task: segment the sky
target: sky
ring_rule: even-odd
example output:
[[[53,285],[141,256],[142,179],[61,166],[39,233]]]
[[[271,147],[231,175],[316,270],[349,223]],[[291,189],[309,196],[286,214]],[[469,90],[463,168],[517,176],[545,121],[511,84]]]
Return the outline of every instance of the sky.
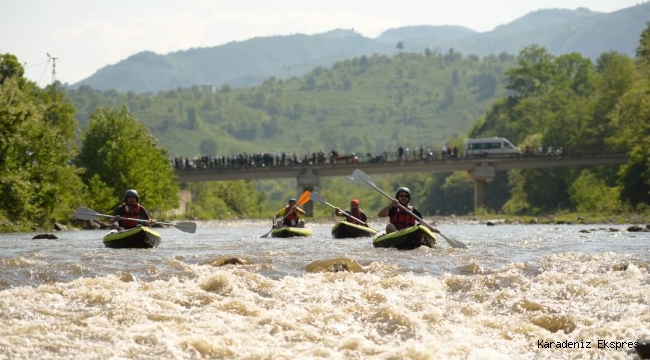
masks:
[[[533,11],[552,8],[575,9],[580,7],[607,13],[633,6],[644,1],[633,0],[399,0],[137,0],[0,0],[0,54],[7,53],[15,55],[25,68],[26,77],[44,87],[52,81],[52,64],[56,64],[55,79],[64,83],[73,84],[90,76],[103,67],[114,64],[141,51],[151,51],[162,54],[194,48],[218,46],[233,41],[241,41],[256,37],[279,35],[320,33],[339,28],[352,29],[365,36],[373,38],[392,28],[414,25],[459,25],[481,32],[491,31],[498,25],[506,24]]]

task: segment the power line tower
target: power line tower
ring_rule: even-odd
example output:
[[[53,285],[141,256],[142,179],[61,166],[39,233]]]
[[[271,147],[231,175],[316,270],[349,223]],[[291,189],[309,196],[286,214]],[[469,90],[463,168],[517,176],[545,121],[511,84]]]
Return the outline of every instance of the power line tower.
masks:
[[[54,87],[56,79],[56,61],[58,58],[50,56],[50,54],[48,53],[46,53],[49,59],[53,61],[52,76],[52,86]]]

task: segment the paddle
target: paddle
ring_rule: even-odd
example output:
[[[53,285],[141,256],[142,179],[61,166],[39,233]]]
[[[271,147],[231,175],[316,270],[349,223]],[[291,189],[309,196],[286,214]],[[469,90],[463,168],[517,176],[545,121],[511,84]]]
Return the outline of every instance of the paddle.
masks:
[[[368,187],[372,188],[376,190],[389,199],[394,200],[392,197],[377,187],[374,183],[365,173],[358,169],[353,171],[352,177],[359,183]],[[461,248],[465,249],[468,247],[460,241],[454,240],[449,238],[443,234],[438,232],[448,243],[451,247],[456,248]],[[413,216],[417,219],[419,223],[427,227],[433,231],[433,227],[422,219],[416,215],[406,207],[399,203],[398,202],[398,206]]]
[[[311,192],[307,190],[299,197],[295,206],[293,207],[303,205],[309,201],[311,196]],[[274,230],[273,226],[270,231],[265,234],[261,235],[260,238],[264,238],[269,236],[268,235]],[[290,214],[289,210],[282,219],[283,220]]]
[[[90,208],[80,207],[76,209],[74,216],[78,219],[84,220],[88,220],[93,219],[97,217],[102,217],[113,218],[113,215],[107,215],[98,213]],[[165,225],[169,225],[175,227],[183,232],[192,233],[196,233],[197,224],[193,222],[183,222],[175,223],[159,222],[155,222],[158,224]],[[143,223],[148,223],[150,220],[136,219],[129,219],[127,220]]]
[[[311,200],[312,200],[319,203],[327,205],[334,209],[336,209],[337,208],[333,205],[329,203],[317,193],[313,192],[311,195]],[[365,222],[355,217],[344,211],[340,210],[340,212],[349,217],[369,227],[378,232],[379,230],[371,226]]]

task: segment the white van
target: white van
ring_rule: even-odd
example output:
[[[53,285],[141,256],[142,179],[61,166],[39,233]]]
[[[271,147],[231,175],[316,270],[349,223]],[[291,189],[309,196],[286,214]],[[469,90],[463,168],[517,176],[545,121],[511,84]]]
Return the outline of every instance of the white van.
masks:
[[[518,156],[522,154],[521,150],[506,139],[501,137],[494,137],[492,138],[467,139],[465,145],[465,153],[466,157],[493,156]]]

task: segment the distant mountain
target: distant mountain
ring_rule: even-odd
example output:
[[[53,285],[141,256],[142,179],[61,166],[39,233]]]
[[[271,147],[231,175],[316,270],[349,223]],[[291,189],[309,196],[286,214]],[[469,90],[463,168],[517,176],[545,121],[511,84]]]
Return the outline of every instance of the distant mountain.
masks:
[[[633,56],[640,34],[650,17],[650,3],[641,4],[611,13],[601,13],[582,8],[575,10],[551,9],[535,11],[489,32],[481,33],[459,26],[410,26],[387,30],[375,39],[367,38],[351,30],[339,29],[316,35],[298,35],[263,37],[207,48],[198,48],[161,55],[150,52],[138,53],[114,65],[104,67],[90,77],[70,86],[77,89],[80,85],[88,85],[99,90],[114,89],[120,91],[149,92],[179,88],[188,88],[194,85],[211,84],[219,87],[226,83],[235,88],[256,85],[271,77],[282,79],[303,75],[320,66],[328,67],[341,60],[371,54],[392,55],[398,51],[396,44],[401,41],[404,45],[404,52],[422,53],[426,48],[446,54],[451,48],[467,55],[472,54],[483,56],[502,53],[517,54],[523,47],[533,44],[543,46],[556,55],[571,52],[578,52],[593,59],[608,51],[615,51]]]

